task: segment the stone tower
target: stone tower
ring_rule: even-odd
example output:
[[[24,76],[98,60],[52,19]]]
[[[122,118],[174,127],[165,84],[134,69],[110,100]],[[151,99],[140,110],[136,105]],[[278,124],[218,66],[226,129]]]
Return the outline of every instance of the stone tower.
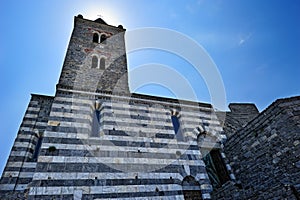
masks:
[[[210,194],[212,187],[217,187],[229,180],[235,179],[222,151],[223,143],[226,138],[222,133],[222,129],[211,105],[209,104],[136,94],[129,91],[124,37],[125,29],[121,26],[116,27],[106,24],[101,18],[94,21],[85,19],[79,14],[74,21],[74,27],[55,94],[53,97],[33,95],[25,115],[0,182],[0,194],[6,198],[25,197],[29,199],[143,199],[211,199]]]
[[[107,24],[100,18],[94,21],[86,20],[80,15],[74,19],[74,29],[69,44],[63,67],[57,88],[62,89],[93,92],[118,93],[129,93],[126,56],[125,51],[125,44],[124,37],[125,29],[120,25],[117,27],[111,26]]]

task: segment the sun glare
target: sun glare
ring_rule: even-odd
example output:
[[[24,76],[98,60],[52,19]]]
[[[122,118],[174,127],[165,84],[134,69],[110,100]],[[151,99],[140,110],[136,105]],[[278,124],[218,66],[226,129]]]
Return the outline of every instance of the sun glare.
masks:
[[[86,13],[82,13],[84,17],[84,18],[92,20],[94,20],[98,18],[101,18],[106,22],[111,25],[117,26],[121,24],[120,19],[120,18],[117,13],[118,13],[116,9],[112,9],[108,6],[104,5],[103,4],[99,5],[97,3],[93,3],[95,4],[88,5],[86,9],[84,9]]]

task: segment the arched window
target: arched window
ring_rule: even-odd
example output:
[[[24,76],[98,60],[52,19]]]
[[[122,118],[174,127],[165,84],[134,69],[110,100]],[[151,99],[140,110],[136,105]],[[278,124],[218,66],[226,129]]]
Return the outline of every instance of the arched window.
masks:
[[[106,44],[106,42],[107,36],[104,34],[102,34],[100,38],[100,43],[105,44]]]
[[[100,61],[100,69],[105,69],[105,58],[101,58]]]
[[[95,109],[93,113],[92,124],[91,123],[92,128],[91,131],[91,135],[92,137],[96,137],[99,136],[100,126],[100,122],[101,112],[100,114],[101,106],[101,102],[98,100],[96,100],[95,103]]]
[[[92,59],[92,68],[97,68],[98,66],[98,60],[97,56],[93,56]]]
[[[200,184],[196,181],[194,177],[190,176],[188,176],[183,179],[182,186],[184,198],[186,200],[202,200],[202,194],[200,188]]]
[[[99,41],[99,37],[98,33],[94,33],[93,36],[93,42],[98,43]]]
[[[178,133],[180,126],[179,120],[177,116],[176,115],[172,115],[171,118],[173,126],[175,133],[176,135]]]
[[[178,112],[179,111],[172,111],[171,115],[171,119],[174,130],[177,140],[181,141],[185,140],[183,138],[182,130],[180,126],[179,116],[180,116]]]
[[[99,110],[95,110],[93,113],[92,124],[91,135],[92,137],[96,137],[99,136],[100,124],[100,112]]]

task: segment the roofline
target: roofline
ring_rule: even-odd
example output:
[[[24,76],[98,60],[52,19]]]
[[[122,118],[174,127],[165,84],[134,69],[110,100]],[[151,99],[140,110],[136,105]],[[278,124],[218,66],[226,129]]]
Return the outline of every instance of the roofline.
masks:
[[[126,29],[124,28],[119,28],[119,27],[107,24],[104,24],[93,21],[95,20],[86,19],[82,17],[82,18],[78,16],[74,16],[74,25],[76,22],[76,20],[82,20],[97,24],[99,25],[100,24],[106,26],[108,26],[115,29],[122,31],[126,31]]]
[[[238,138],[242,137],[249,134],[254,130],[256,130],[259,126],[263,125],[266,120],[269,120],[268,115],[269,114],[270,114],[272,110],[279,106],[279,105],[284,103],[291,102],[295,101],[300,100],[300,96],[291,96],[293,97],[281,98],[276,100],[272,103],[265,109],[261,112],[254,118],[247,123],[242,127],[243,132],[245,133],[244,135],[238,134],[236,133],[239,133],[241,129],[237,129],[229,138],[228,136],[228,140],[236,140],[234,143],[237,143],[237,137]],[[283,111],[281,110],[282,111],[277,111],[279,112]],[[261,123],[256,123],[259,122]]]
[[[202,107],[213,108],[213,106],[211,104],[207,103],[203,103],[203,102],[187,100],[181,99],[177,99],[169,97],[154,96],[152,95],[136,93],[131,93],[131,96],[140,98],[150,100],[154,100],[166,102],[175,103],[181,103],[179,102],[189,105],[197,104]]]

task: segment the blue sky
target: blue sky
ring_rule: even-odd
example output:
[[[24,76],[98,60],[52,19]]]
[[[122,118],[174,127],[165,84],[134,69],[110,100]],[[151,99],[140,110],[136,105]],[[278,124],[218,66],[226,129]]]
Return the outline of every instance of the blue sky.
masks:
[[[73,17],[81,13],[86,19],[95,19],[101,15],[109,24],[116,25],[121,24],[128,30],[144,27],[161,27],[175,30],[192,38],[204,47],[215,63],[221,74],[226,92],[227,104],[231,102],[254,102],[261,111],[278,98],[300,95],[300,2],[296,0],[281,1],[277,0],[254,0],[244,1],[230,0],[226,1],[218,0],[191,0],[187,1],[177,0],[157,0],[97,1],[56,0],[46,1],[11,1],[0,1],[1,30],[0,35],[0,61],[1,73],[0,85],[1,89],[0,120],[0,171],[2,171],[30,98],[30,93],[53,95],[54,93],[73,26]],[[207,90],[201,77],[190,76],[194,72],[181,67],[190,65],[183,60],[173,55],[167,53],[148,50],[143,53],[137,52],[129,56],[129,70],[144,63],[155,62],[170,66],[183,73],[190,79],[200,101],[209,102]],[[141,88],[139,92],[165,95],[169,94],[168,88],[162,89],[154,85]]]

